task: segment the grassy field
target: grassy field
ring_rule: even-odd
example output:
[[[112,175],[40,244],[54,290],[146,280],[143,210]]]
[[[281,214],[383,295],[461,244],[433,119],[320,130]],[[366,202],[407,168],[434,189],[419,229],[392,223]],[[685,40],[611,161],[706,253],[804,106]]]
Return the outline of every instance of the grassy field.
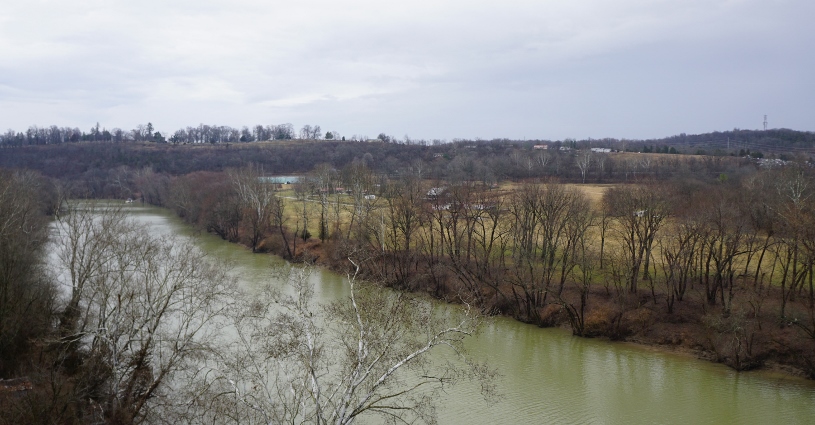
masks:
[[[329,195],[326,211],[326,221],[329,233],[334,233],[337,229],[345,233],[348,229],[353,209],[353,198],[347,194]],[[292,185],[284,185],[277,195],[286,202],[286,212],[287,227],[294,229],[296,222],[302,227],[304,203],[297,198]],[[607,190],[616,186],[608,184],[565,184],[569,188],[573,188],[584,193],[591,202],[594,208],[599,208],[601,200]],[[308,221],[308,230],[313,238],[319,237],[320,203],[318,196],[309,196],[305,203],[305,211]],[[762,263],[762,272],[765,276],[764,283],[779,284],[782,273],[778,264],[772,269],[776,262],[772,250],[768,250]],[[620,249],[619,241],[615,241],[618,235],[613,227],[607,232],[606,251],[606,256],[618,254]],[[651,264],[652,274],[654,265],[659,267],[662,261],[662,251],[658,242],[653,247],[653,258]],[[600,242],[599,229],[594,229],[589,237],[593,246],[599,251]],[[516,183],[505,183],[498,189],[508,195],[521,185]],[[742,275],[746,257],[740,256],[734,265],[738,275]],[[671,231],[673,224],[672,220],[667,218],[660,231],[663,235]],[[375,210],[386,207],[386,202],[382,197],[373,202]],[[750,278],[754,272],[758,254],[752,259],[750,270],[743,278]]]
[[[298,200],[292,184],[283,184],[277,194],[287,202],[286,214],[288,222],[293,223],[298,219],[302,220],[303,212],[302,201]],[[609,184],[564,184],[567,188],[580,190],[589,200],[595,208],[599,207],[600,201],[607,190],[616,186]],[[353,206],[353,198],[345,193],[340,195],[329,195],[328,204],[328,213],[334,214],[334,205],[339,202],[341,211],[341,224],[346,227],[350,216],[350,210]],[[311,194],[306,201],[306,213],[309,218],[309,230],[313,235],[317,235],[319,223],[320,208],[319,197]],[[507,182],[501,185],[497,190],[509,195],[522,184]],[[379,208],[385,205],[383,198],[379,198],[375,201]],[[334,219],[332,215],[329,222]]]
[[[611,184],[566,184],[565,186],[569,188],[573,188],[581,191],[596,207],[600,205],[602,198],[608,189],[618,186]]]

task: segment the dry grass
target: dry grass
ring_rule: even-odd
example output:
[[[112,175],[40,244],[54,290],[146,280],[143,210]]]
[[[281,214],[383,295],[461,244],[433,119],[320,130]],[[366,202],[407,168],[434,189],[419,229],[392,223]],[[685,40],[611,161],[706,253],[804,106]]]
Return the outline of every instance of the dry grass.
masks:
[[[339,223],[337,223],[336,204],[338,198],[334,194],[329,197],[326,213],[326,221],[330,235],[337,231],[346,232],[350,223],[353,199],[349,196],[342,193],[339,197]],[[295,223],[302,225],[303,217],[303,201],[297,200],[292,185],[284,185],[278,195],[284,198],[287,205],[285,210],[287,227],[294,228]],[[782,273],[780,265],[775,263],[775,253],[769,249],[762,263],[762,280],[765,285],[780,285]],[[569,184],[564,186],[578,190],[585,194],[592,204],[593,208],[599,208],[601,199],[608,190],[616,186],[612,184]],[[315,239],[319,234],[320,203],[318,197],[310,196],[305,205],[308,219],[308,231]],[[622,249],[614,222],[612,222],[612,227],[608,229],[606,245],[606,257]],[[757,253],[753,259],[747,274],[743,276],[745,257],[737,257],[735,267],[740,280],[750,279],[753,275],[758,257]],[[656,274],[658,279],[662,277],[660,271],[652,269],[656,265],[658,269],[662,261],[662,252],[656,243],[652,255],[651,272]],[[594,228],[588,237],[589,243],[599,251],[600,241],[599,229]],[[513,189],[519,188],[522,184],[518,183],[503,183],[499,189],[506,196],[510,195]],[[673,229],[673,219],[667,219],[659,233],[663,235]],[[426,237],[426,233],[429,229],[417,229],[419,238]],[[384,206],[383,198],[378,198],[379,208]],[[600,276],[596,275],[593,280],[599,280]]]
[[[341,195],[330,195],[327,200],[325,218],[329,233],[334,233],[338,228],[340,231],[347,230],[350,223],[353,206],[353,199],[348,195],[343,194]],[[300,223],[302,227],[304,205],[302,200],[298,199],[292,189],[285,189],[285,186],[292,186],[290,185],[284,185],[284,190],[278,191],[278,196],[284,199],[286,205],[285,210],[285,215],[287,227],[294,229],[296,223]],[[310,196],[306,199],[305,206],[305,212],[308,222],[308,232],[315,238],[319,236],[319,229],[321,209],[320,199],[316,196]]]
[[[615,159],[627,161],[640,161],[644,160],[661,161],[669,160],[672,161],[686,162],[702,160],[707,161],[726,161],[732,163],[737,163],[744,160],[744,158],[732,156],[715,156],[705,155],[683,154],[649,153],[625,152],[612,153]]]
[[[576,189],[582,192],[592,203],[595,207],[599,206],[604,194],[611,188],[618,186],[613,184],[565,184],[566,188]]]

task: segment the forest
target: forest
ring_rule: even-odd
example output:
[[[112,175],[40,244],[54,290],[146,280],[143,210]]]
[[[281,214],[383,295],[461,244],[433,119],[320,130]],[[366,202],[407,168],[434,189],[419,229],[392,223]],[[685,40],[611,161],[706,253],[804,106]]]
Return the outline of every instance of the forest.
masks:
[[[61,366],[60,390],[48,393],[53,407],[74,418],[82,418],[104,399],[106,418],[124,423],[148,417],[140,407],[160,394],[150,391],[152,360],[149,345],[128,360],[132,365],[110,393],[111,375],[98,382],[83,381],[103,370],[113,373],[104,344],[88,348],[72,337],[93,318],[78,308],[88,302],[79,298],[57,307],[54,286],[39,269],[49,238],[48,223],[81,220],[64,209],[74,199],[124,199],[169,208],[190,225],[257,252],[269,252],[295,263],[316,264],[400,291],[424,293],[448,302],[468,305],[486,315],[504,315],[542,327],[564,326],[577,336],[629,341],[688,352],[739,370],[770,368],[815,379],[815,179],[807,154],[794,151],[775,154],[763,147],[772,161],[736,152],[720,156],[671,153],[670,148],[634,151],[616,141],[613,150],[575,141],[544,146],[544,142],[462,141],[446,144],[397,143],[379,138],[374,141],[294,140],[277,142],[189,144],[95,141],[0,148],[0,197],[0,262],[1,377],[10,377],[32,368],[31,354]],[[205,305],[231,289],[209,278],[220,276],[218,269],[207,269],[193,259],[173,261],[214,297],[196,301]],[[172,258],[172,248],[133,236],[131,249],[157,255]],[[112,222],[102,233],[107,247],[134,231]],[[77,295],[98,281],[73,279]],[[290,175],[289,183],[269,182],[268,176]],[[123,253],[108,264],[119,265],[131,258]],[[116,292],[103,292],[107,303],[116,303]]]
[[[181,145],[146,142],[121,143],[83,142],[0,148],[0,167],[36,170],[44,175],[69,182],[87,197],[121,197],[127,195],[115,183],[135,178],[133,174],[155,173],[177,176],[199,171],[223,171],[253,162],[276,176],[308,173],[318,164],[328,164],[335,168],[341,168],[357,159],[363,161],[378,174],[394,176],[411,167],[423,178],[456,181],[478,181],[492,185],[504,180],[555,178],[563,182],[602,183],[630,182],[645,178],[657,180],[677,179],[702,173],[713,179],[724,173],[732,176],[753,168],[762,160],[807,162],[810,156],[799,153],[784,153],[761,159],[735,149],[727,156],[671,154],[667,145],[641,146],[636,150],[628,143],[612,144],[567,142],[543,143],[515,141],[460,141],[455,143],[430,145],[384,142],[376,138],[375,141],[299,140],[231,144],[195,144]],[[598,144],[614,148],[597,148]]]

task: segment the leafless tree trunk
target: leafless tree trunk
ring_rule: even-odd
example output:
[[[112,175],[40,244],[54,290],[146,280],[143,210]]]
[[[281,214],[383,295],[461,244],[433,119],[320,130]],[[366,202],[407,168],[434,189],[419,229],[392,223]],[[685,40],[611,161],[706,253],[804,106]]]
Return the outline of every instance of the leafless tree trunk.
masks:
[[[357,277],[359,265],[352,261],[353,271],[349,274],[350,298],[318,309],[314,303],[308,268],[292,268],[288,278],[292,296],[269,290],[260,299],[254,294],[244,307],[234,310],[235,343],[208,372],[200,387],[198,405],[204,408],[201,414],[212,422],[233,422],[352,424],[358,419],[379,416],[388,421],[433,423],[435,418],[434,406],[440,393],[452,385],[454,376],[483,382],[490,391],[494,375],[487,369],[467,362],[463,342],[472,333],[477,322],[467,308],[456,321],[450,322],[433,313],[432,305],[404,294],[360,287]],[[466,361],[456,363],[428,361],[428,353],[446,350]]]
[[[609,210],[608,214],[616,217],[618,238],[630,268],[629,283],[628,288],[631,293],[636,293],[638,289],[638,283],[641,272],[644,280],[649,278],[649,266],[653,244],[655,237],[663,222],[670,212],[669,205],[657,188],[644,186],[612,188],[604,194],[604,204]]]
[[[587,149],[578,152],[576,155],[576,163],[581,173],[582,183],[585,184],[588,171],[592,162],[591,150]]]
[[[250,164],[244,168],[230,171],[229,175],[245,211],[244,218],[248,221],[249,241],[253,252],[257,251],[259,243],[268,231],[271,224],[271,215],[276,206],[277,200],[275,196],[273,185],[263,180],[263,169],[254,164]]]
[[[218,326],[210,326],[227,306],[227,297],[235,290],[224,266],[214,267],[191,243],[149,234],[149,230],[126,220],[120,212],[79,205],[60,221],[56,244],[65,273],[61,276],[70,296],[63,308],[58,347],[62,364],[71,364],[72,358],[81,357],[80,367],[68,373],[75,382],[73,397],[88,421],[99,420],[115,423],[156,422],[158,415],[173,414],[176,401],[167,390],[174,386],[183,385],[182,374],[212,350]]]
[[[37,175],[29,171],[11,172],[0,169],[0,376],[12,377],[19,372],[21,365],[28,363],[35,341],[51,331],[56,288],[43,273],[42,266],[48,234],[48,224],[37,198],[44,184]]]

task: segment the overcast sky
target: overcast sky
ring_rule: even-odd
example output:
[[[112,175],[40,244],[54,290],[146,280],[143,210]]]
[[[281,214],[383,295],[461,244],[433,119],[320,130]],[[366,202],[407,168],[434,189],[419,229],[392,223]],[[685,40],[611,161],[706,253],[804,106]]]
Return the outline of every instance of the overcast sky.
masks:
[[[645,138],[720,130],[761,128],[766,113],[770,128],[815,129],[815,0],[593,0],[481,1],[207,0],[0,0],[0,129],[22,130],[31,125],[77,126],[86,131],[98,121],[103,127],[130,129],[148,122],[165,132],[201,123],[234,126],[291,123],[298,129],[307,123],[348,136],[387,134],[429,139],[476,138]]]

